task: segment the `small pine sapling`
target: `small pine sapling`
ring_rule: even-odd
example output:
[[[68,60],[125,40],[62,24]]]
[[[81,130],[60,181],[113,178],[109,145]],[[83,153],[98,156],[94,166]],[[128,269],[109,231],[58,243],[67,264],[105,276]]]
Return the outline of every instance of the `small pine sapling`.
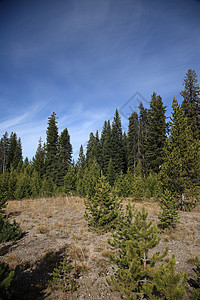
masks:
[[[184,299],[184,297],[186,290],[187,278],[186,274],[181,272],[177,273],[175,273],[175,257],[174,254],[167,264],[164,265],[159,268],[158,272],[156,272],[154,278],[154,283],[157,291],[157,295],[158,293],[160,294],[158,299],[175,300],[180,300]]]
[[[160,206],[162,210],[162,211],[158,216],[158,217],[160,220],[159,224],[157,225],[162,229],[170,229],[175,228],[177,223],[179,219],[178,212],[178,204],[177,200],[173,197],[170,191],[166,189],[163,194],[161,199]]]
[[[118,226],[116,232],[112,234],[113,236],[113,240],[108,242],[115,252],[110,255],[110,260],[117,265],[117,269],[114,275],[113,274],[108,282],[113,287],[120,292],[121,296],[127,297],[129,299],[136,299],[139,297],[144,297],[147,295],[151,295],[154,287],[153,281],[155,270],[155,264],[163,259],[167,254],[167,247],[163,253],[157,252],[151,256],[149,254],[149,250],[152,249],[158,245],[160,241],[156,226],[152,224],[151,220],[147,221],[148,214],[143,207],[141,212],[137,211],[133,213],[131,206],[127,205],[125,216],[121,218],[120,226]],[[134,221],[133,216],[135,216]]]
[[[14,275],[14,271],[10,271],[9,266],[6,264],[1,262],[0,265],[0,293],[3,298],[4,295],[6,300],[9,295],[9,291],[11,284],[13,280]]]
[[[94,196],[93,196],[86,198],[85,203],[85,218],[88,222],[89,227],[94,230],[105,231],[110,230],[110,229],[115,227],[118,219],[120,206],[120,202],[113,196],[110,193],[111,188],[105,177],[104,177],[102,172],[101,171],[101,175],[97,184],[95,188],[95,192]]]
[[[59,267],[58,268],[54,268],[52,281],[51,279],[49,282],[49,287],[54,290],[56,290],[60,289],[64,292],[71,291],[69,292],[73,292],[77,289],[78,285],[72,273],[74,269],[73,265],[69,264],[71,263],[65,259],[64,258],[62,262],[61,260]]]
[[[195,259],[195,265],[196,265],[194,269],[193,269],[196,274],[195,278],[191,278],[188,280],[190,285],[194,290],[192,291],[191,298],[193,300],[199,300],[200,298],[200,260],[197,256]]]

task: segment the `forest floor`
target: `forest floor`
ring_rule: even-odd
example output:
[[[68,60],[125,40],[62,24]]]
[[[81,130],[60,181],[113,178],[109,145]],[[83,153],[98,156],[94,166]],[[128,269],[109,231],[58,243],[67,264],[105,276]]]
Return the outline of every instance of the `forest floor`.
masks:
[[[35,299],[61,299],[91,299],[95,300],[102,299],[110,299],[114,300],[121,299],[118,293],[110,290],[106,282],[112,272],[112,267],[108,261],[108,255],[110,251],[107,241],[111,234],[107,233],[102,235],[89,231],[86,221],[84,219],[84,200],[77,197],[54,198],[14,201],[9,201],[8,205],[6,209],[9,214],[10,219],[16,219],[25,233],[19,241],[0,244],[0,260],[9,264],[11,269],[15,269],[16,279],[13,289],[13,299]],[[160,251],[164,250],[167,245],[169,248],[168,258],[175,253],[176,261],[176,270],[186,272],[189,278],[194,275],[193,268],[194,257],[200,254],[200,204],[192,212],[180,212],[180,221],[176,229],[173,233],[166,232],[161,235],[161,241],[155,250]],[[76,291],[72,293],[59,291],[52,291],[48,286],[48,282],[52,277],[53,270],[64,257],[72,261],[79,273],[77,277],[78,287]],[[155,202],[145,202],[135,202],[135,208],[140,209],[144,205],[154,223],[158,222],[159,204]],[[189,299],[189,291],[184,299]]]

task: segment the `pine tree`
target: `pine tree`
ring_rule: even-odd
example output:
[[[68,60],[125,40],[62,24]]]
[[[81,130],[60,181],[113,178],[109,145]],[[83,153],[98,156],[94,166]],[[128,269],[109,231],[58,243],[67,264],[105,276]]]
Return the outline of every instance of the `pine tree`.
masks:
[[[103,169],[103,173],[107,175],[109,163],[112,155],[112,143],[111,139],[112,135],[110,121],[106,122],[108,123],[104,123],[104,126],[101,137],[102,153]],[[113,162],[112,163],[113,165]]]
[[[195,140],[192,133],[191,129],[188,125],[187,119],[184,114],[177,100],[174,97],[172,105],[173,110],[171,120],[169,124],[170,126],[170,135],[165,146],[165,158],[164,162],[162,166],[160,175],[163,186],[172,192],[180,201],[180,206],[182,209],[186,209],[186,199],[188,195],[188,200],[193,195],[199,184],[200,164],[200,144],[199,140]]]
[[[1,139],[0,144],[0,173],[4,173],[5,170],[7,166],[8,160],[9,143],[9,139],[8,134],[6,131],[5,133]]]
[[[93,152],[93,146],[95,142],[95,137],[93,133],[91,132],[89,136],[89,140],[87,144],[86,151],[86,160],[87,166],[91,160],[92,162],[94,158],[96,158]]]
[[[122,135],[122,131],[121,120],[117,108],[114,117],[114,119],[112,123],[112,127],[111,146],[112,144],[111,156],[114,168],[116,173],[120,173],[120,171],[124,172],[125,170],[125,153],[123,143]]]
[[[75,192],[76,186],[76,177],[75,168],[72,163],[68,169],[67,173],[64,178],[64,192],[68,194],[71,193]]]
[[[34,168],[37,172],[40,178],[42,179],[45,173],[45,155],[46,157],[45,149],[45,145],[42,145],[42,140],[40,137],[39,141],[35,156],[33,158],[33,164]]]
[[[86,161],[83,149],[83,147],[81,144],[79,152],[79,156],[77,160],[76,167],[77,172],[79,169],[84,169],[86,164]]]
[[[143,106],[142,102],[140,102],[139,109],[140,110],[139,117],[139,135],[140,145],[141,163],[144,170],[145,168],[145,144],[147,131],[148,117],[148,110]]]
[[[188,281],[189,283],[189,284],[193,289],[190,299],[193,300],[199,300],[200,298],[200,260],[197,256],[195,259],[195,268],[193,269],[195,273],[195,277],[191,278],[190,277]]]
[[[17,138],[17,134],[12,132],[9,139],[9,143],[8,158],[8,167],[10,170],[11,164],[15,170],[17,168],[19,163],[22,163],[22,152],[21,139],[19,138]]]
[[[14,278],[14,271],[12,271],[9,269],[9,265],[5,264],[4,262],[0,262],[0,293],[3,298],[1,299],[9,299],[10,293],[10,287],[12,282]]]
[[[113,186],[115,179],[115,174],[116,176],[114,168],[111,157],[109,163],[108,168],[106,173],[106,177],[110,185]]]
[[[157,273],[156,271],[154,278],[154,283],[158,294],[159,293],[160,294],[158,299],[175,300],[179,299],[180,300],[184,299],[185,291],[186,293],[187,278],[186,274],[181,272],[177,273],[175,273],[175,268],[176,260],[175,262],[175,257],[174,254],[167,264],[164,265],[160,267]]]
[[[193,133],[193,137],[197,139],[200,139],[200,88],[198,84],[197,75],[195,71],[191,69],[189,69],[185,76],[183,86],[184,84],[184,90],[180,93],[183,97],[183,101],[181,106],[186,116],[188,121],[188,125],[190,125]]]
[[[95,188],[100,176],[100,168],[95,158],[94,160],[90,162],[89,167],[84,170],[84,174],[82,180],[83,191],[83,195],[89,197],[87,198],[91,198],[95,193]]]
[[[94,195],[93,195],[85,200],[85,218],[88,222],[88,224],[89,228],[94,230],[105,231],[110,230],[110,229],[115,227],[116,225],[119,213],[120,203],[114,197],[110,195],[110,192],[111,188],[105,177],[104,178],[103,174],[101,170],[101,175],[97,184],[96,183],[95,191]]]
[[[128,166],[131,171],[132,172],[133,172],[139,160],[141,155],[140,150],[139,130],[139,125],[138,116],[137,112],[133,112],[129,118],[128,135]]]
[[[58,185],[63,186],[64,180],[65,175],[66,175],[72,160],[72,146],[70,142],[70,136],[66,127],[61,133],[59,137],[58,146],[58,158],[59,162],[58,173]]]
[[[165,106],[163,106],[162,98],[161,97],[156,95],[156,93],[153,93],[150,103],[150,108],[148,114],[148,119],[147,132],[145,144],[145,165],[148,171],[152,170],[157,173],[159,172],[161,164],[162,164],[164,155],[163,148],[165,143],[166,137],[166,130],[167,126],[165,120],[166,119],[165,114]]]
[[[54,111],[51,116],[48,119],[48,125],[46,133],[47,137],[46,152],[46,169],[47,177],[53,182],[51,183],[56,183],[58,174],[58,128],[57,126],[56,115]]]
[[[162,211],[158,216],[159,220],[159,227],[163,229],[169,228],[170,229],[175,228],[179,218],[178,213],[178,204],[175,198],[174,198],[169,190],[165,190],[161,198],[160,206],[162,210]]]
[[[129,299],[137,299],[138,296],[142,299],[146,296],[152,294],[154,286],[153,281],[154,275],[156,270],[155,265],[158,261],[162,261],[166,255],[168,250],[167,247],[163,253],[157,252],[150,256],[149,251],[158,245],[160,241],[157,230],[155,225],[152,225],[152,220],[147,221],[148,214],[143,207],[141,212],[137,211],[133,212],[131,205],[129,204],[124,215],[122,215],[116,231],[112,233],[113,241],[108,241],[114,253],[110,255],[110,260],[117,265],[117,269],[114,275],[111,276],[110,282],[116,290],[120,292],[121,295]]]

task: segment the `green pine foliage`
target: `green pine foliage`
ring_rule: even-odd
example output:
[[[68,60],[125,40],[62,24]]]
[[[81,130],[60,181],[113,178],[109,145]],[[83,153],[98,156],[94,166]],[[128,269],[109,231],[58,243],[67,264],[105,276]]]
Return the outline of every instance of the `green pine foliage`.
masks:
[[[174,229],[179,219],[178,212],[178,204],[176,198],[173,197],[172,194],[169,190],[165,190],[161,198],[160,205],[160,206],[162,210],[160,214],[158,215],[159,221],[160,219],[158,226],[162,229]]]
[[[200,164],[200,144],[199,140],[194,139],[191,128],[188,126],[187,119],[184,115],[183,111],[178,102],[174,97],[172,105],[173,110],[171,120],[169,124],[170,126],[170,135],[167,140],[164,150],[165,156],[163,165],[162,165],[160,174],[163,187],[173,192],[179,201],[181,209],[187,209],[186,202],[191,202],[192,197],[198,189],[199,184]]]
[[[167,247],[163,253],[157,252],[151,256],[148,252],[160,243],[156,226],[152,224],[152,220],[147,221],[148,214],[143,206],[141,213],[140,211],[133,211],[131,205],[129,204],[126,209],[125,214],[121,216],[116,232],[112,232],[113,240],[109,240],[108,242],[114,252],[110,257],[111,262],[117,264],[117,269],[114,275],[111,275],[109,283],[124,297],[131,299],[143,298],[147,295],[151,295],[153,291],[154,285],[152,282],[155,274],[155,264],[160,261],[166,256],[168,250]]]
[[[111,229],[115,227],[118,219],[120,206],[120,202],[113,196],[110,194],[111,188],[105,177],[101,171],[101,175],[95,187],[95,193],[85,199],[85,218],[88,222],[89,229],[100,231],[106,231]]]
[[[116,110],[112,124],[112,128],[111,143],[111,156],[115,172],[117,173],[124,172],[125,170],[125,151],[123,142],[122,129],[121,121],[118,110],[116,108]]]
[[[132,195],[133,183],[133,174],[128,169],[127,174],[123,174],[122,171],[116,177],[116,181],[115,179],[113,190],[117,197],[124,198],[122,197],[127,197]]]
[[[195,273],[195,277],[188,280],[189,284],[193,289],[190,299],[191,297],[191,300],[199,300],[200,298],[200,260],[197,256],[195,259],[195,268],[193,269]]]
[[[101,142],[102,150],[102,159],[103,165],[102,170],[103,168],[103,172],[107,177],[108,173],[108,168],[109,164],[112,159],[112,142],[111,138],[112,136],[112,132],[111,127],[109,119],[107,123],[105,120],[104,126],[102,130],[100,142]],[[114,168],[113,161],[112,162],[112,168]]]
[[[184,90],[180,93],[183,97],[183,101],[181,106],[183,110],[186,117],[187,117],[188,125],[191,126],[192,134],[193,132],[193,137],[196,139],[200,139],[200,89],[197,78],[197,75],[195,71],[191,69],[189,69],[185,76],[183,86],[184,84]]]
[[[140,148],[139,129],[139,123],[138,116],[137,112],[133,112],[129,118],[128,137],[128,166],[132,173],[134,170],[135,169],[137,164],[141,157]]]
[[[8,221],[5,210],[7,203],[7,198],[6,193],[2,192],[1,188],[0,191],[0,243],[3,242],[5,242],[11,240],[16,240],[20,238],[22,234],[22,231],[19,225],[20,224],[17,224],[15,220],[11,223]]]
[[[58,130],[56,118],[56,114],[54,111],[51,116],[48,119],[48,126],[46,132],[47,139],[46,148],[46,173],[47,177],[51,179],[52,183],[56,183],[58,179]]]
[[[115,181],[115,178],[116,176],[113,164],[111,157],[108,165],[108,168],[106,174],[107,179],[110,185],[113,186]]]
[[[157,291],[157,295],[159,292],[159,297],[155,298],[156,299],[177,300],[183,300],[186,292],[187,278],[186,274],[181,272],[177,273],[175,272],[175,268],[176,260],[175,262],[175,258],[174,254],[167,264],[164,265],[155,273],[154,280],[155,287]]]
[[[6,264],[2,262],[0,262],[0,294],[3,298],[1,299],[7,299],[11,295],[10,288],[14,278],[14,271],[10,271],[9,266]]]
[[[74,269],[74,267],[70,262],[65,259],[62,260],[64,261],[61,261],[58,267],[59,268],[54,268],[52,281],[51,279],[49,282],[49,287],[53,290],[61,290],[64,292],[73,292],[77,289],[78,285],[75,279],[75,274],[73,273]]]
[[[66,127],[61,133],[59,137],[58,144],[58,158],[59,162],[58,173],[58,178],[57,185],[62,186],[63,186],[64,182],[64,178],[71,164],[72,160],[72,146],[70,142],[70,136]]]
[[[34,168],[37,172],[40,178],[42,179],[44,175],[46,170],[45,169],[45,145],[42,145],[42,140],[40,137],[39,141],[38,148],[37,148],[35,156],[33,158],[33,166]]]
[[[151,170],[152,170],[157,173],[159,172],[160,168],[161,165],[163,161],[164,153],[163,148],[165,143],[166,137],[166,127],[167,129],[165,113],[166,112],[166,108],[163,104],[162,99],[161,97],[156,95],[156,93],[153,93],[150,103],[150,108],[148,112],[148,122],[146,131],[145,148],[145,164],[146,170],[147,172]]]
[[[64,192],[67,194],[74,193],[76,188],[76,178],[75,167],[71,164],[67,172],[67,173],[64,178]]]

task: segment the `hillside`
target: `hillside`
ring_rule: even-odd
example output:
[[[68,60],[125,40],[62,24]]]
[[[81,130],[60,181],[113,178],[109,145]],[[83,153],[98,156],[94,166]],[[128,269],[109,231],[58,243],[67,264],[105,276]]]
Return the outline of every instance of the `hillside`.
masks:
[[[76,197],[54,198],[17,201],[10,201],[7,208],[10,218],[15,218],[20,224],[24,231],[24,235],[22,239],[16,242],[9,242],[0,245],[0,250],[1,260],[9,263],[10,267],[16,271],[17,278],[14,289],[14,299],[67,299],[113,299],[120,299],[118,294],[109,290],[105,279],[108,278],[112,271],[112,267],[108,264],[108,255],[110,251],[107,242],[108,234],[99,235],[88,231],[87,224],[84,218],[84,203],[83,199]],[[195,256],[199,254],[200,244],[200,233],[199,229],[200,219],[199,211],[200,211],[199,205],[193,212],[180,212],[180,221],[175,232],[162,234],[161,242],[156,249],[163,250],[167,244],[169,247],[169,257],[174,253],[176,257],[176,267],[177,271],[185,271],[190,277],[193,273],[193,266],[191,262]],[[78,271],[77,281],[79,285],[78,290],[71,294],[66,294],[61,291],[52,291],[47,286],[47,282],[51,277],[53,270],[64,257],[70,259]],[[153,221],[157,223],[157,215],[159,211],[159,207],[158,203],[152,202],[138,202],[134,205],[139,209],[144,205]]]

